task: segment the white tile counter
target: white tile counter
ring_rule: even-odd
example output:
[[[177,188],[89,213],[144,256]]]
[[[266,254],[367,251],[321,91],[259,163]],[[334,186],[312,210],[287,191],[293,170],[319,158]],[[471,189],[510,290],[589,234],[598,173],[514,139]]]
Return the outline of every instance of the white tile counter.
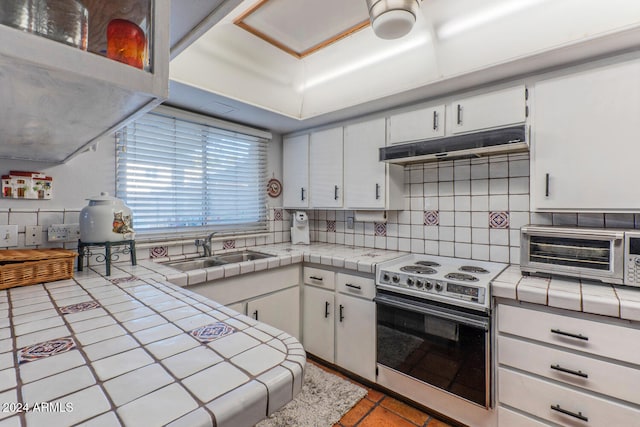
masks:
[[[500,274],[492,283],[492,296],[527,302],[565,309],[636,321],[640,321],[640,288],[617,286],[592,281],[557,277],[549,278],[533,276],[522,276],[519,265],[511,265]]]
[[[180,286],[187,286],[252,272],[275,268],[291,264],[304,262],[318,264],[373,274],[377,263],[389,260],[407,254],[402,252],[325,243],[314,243],[310,245],[295,245],[288,243],[284,243],[246,248],[260,252],[275,255],[274,257],[212,267],[183,272],[162,264],[162,262],[189,259],[186,255],[176,256],[153,260],[139,261],[139,265],[142,265],[158,273],[160,277]],[[214,255],[229,252],[237,252],[237,249],[225,251],[216,251]]]
[[[293,337],[171,283],[155,272],[144,267],[119,264],[110,277],[104,277],[91,269],[76,273],[74,279],[0,291],[0,426],[63,426],[79,424],[89,426],[251,426],[291,400],[301,389],[306,356],[302,345]]]

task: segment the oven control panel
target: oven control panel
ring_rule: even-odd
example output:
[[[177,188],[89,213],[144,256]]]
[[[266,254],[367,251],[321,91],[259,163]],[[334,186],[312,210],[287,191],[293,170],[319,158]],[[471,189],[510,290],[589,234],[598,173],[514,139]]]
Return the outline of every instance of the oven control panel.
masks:
[[[481,304],[485,304],[486,292],[484,287],[462,284],[439,280],[428,279],[407,274],[385,271],[383,270],[379,272],[378,283],[392,286],[396,288],[412,290],[419,293],[432,294],[436,294],[445,297]]]

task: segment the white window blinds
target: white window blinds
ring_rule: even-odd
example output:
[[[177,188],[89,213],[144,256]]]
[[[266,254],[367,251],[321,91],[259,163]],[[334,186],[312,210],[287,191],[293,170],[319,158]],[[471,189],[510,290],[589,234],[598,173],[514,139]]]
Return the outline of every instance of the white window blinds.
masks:
[[[204,230],[229,231],[261,231],[267,229],[266,216],[266,192],[267,138],[219,128],[206,123],[207,117],[202,117],[202,123],[181,118],[179,114],[168,114],[153,112],[143,116],[124,128],[118,135],[116,184],[117,194],[133,211],[133,226],[137,233],[179,232]],[[187,112],[189,118],[198,117]]]

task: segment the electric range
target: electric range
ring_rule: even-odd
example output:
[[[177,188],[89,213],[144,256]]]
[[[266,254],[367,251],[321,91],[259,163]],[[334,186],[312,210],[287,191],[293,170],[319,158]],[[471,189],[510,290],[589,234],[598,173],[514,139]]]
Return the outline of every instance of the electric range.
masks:
[[[427,299],[457,306],[465,307],[473,310],[488,311],[490,306],[490,282],[506,268],[506,264],[457,258],[417,254],[410,254],[379,264],[376,270],[376,288],[415,297]]]

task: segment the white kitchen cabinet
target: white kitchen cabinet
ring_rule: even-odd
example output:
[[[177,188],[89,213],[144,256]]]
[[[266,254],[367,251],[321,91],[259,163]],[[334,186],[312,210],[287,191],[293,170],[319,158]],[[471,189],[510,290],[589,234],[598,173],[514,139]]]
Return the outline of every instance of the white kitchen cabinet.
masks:
[[[497,307],[498,414],[499,426],[523,426],[544,425],[539,420],[568,426],[583,425],[634,425],[640,415],[637,385],[640,380],[640,331],[637,324],[619,320],[586,315],[571,311],[500,303]]]
[[[533,134],[531,150],[531,207],[537,211],[583,211],[606,212],[636,210],[640,209],[640,199],[632,196],[630,190],[640,177],[637,160],[640,156],[640,144],[635,143],[638,135],[637,121],[640,114],[640,60],[635,60],[583,71],[536,83],[533,117]]]
[[[373,120],[345,126],[344,131],[344,206],[349,209],[383,209],[392,210],[403,209],[404,201],[404,166],[390,164],[379,161],[379,148],[385,146],[385,118],[380,118]]]
[[[149,0],[149,6],[152,31],[148,34],[151,63],[149,72],[40,36],[0,24],[0,68],[0,91],[3,101],[0,110],[0,126],[3,142],[0,146],[0,157],[61,163],[88,149],[98,138],[120,128],[127,122],[160,104],[168,95],[169,41],[170,0]],[[96,25],[106,24],[111,17],[94,14],[89,19],[89,36]],[[95,2],[98,8],[108,8],[104,2]]]
[[[339,208],[343,206],[344,191],[343,184],[343,128],[339,127],[311,133],[310,138],[309,163],[310,165],[311,207],[316,208]]]
[[[375,381],[376,351],[375,333],[376,313],[375,303],[373,301],[339,293],[336,295],[335,348],[335,364],[373,382]]]
[[[389,144],[394,144],[425,140],[445,136],[445,105],[438,105],[438,106],[423,108],[392,115],[388,118],[387,140]]]
[[[330,270],[305,267],[305,285],[303,289],[303,345],[308,352],[371,381],[375,381],[376,355],[376,338],[375,304],[373,300],[376,291],[373,278],[337,272]],[[310,279],[306,276],[323,277],[321,281]],[[333,277],[333,281],[328,278]]]
[[[309,352],[331,363],[334,363],[335,342],[334,337],[335,299],[334,292],[329,290],[318,288],[313,286],[305,285],[303,291],[303,333],[302,340],[304,348]]]
[[[449,106],[450,110],[447,114],[449,123],[447,132],[453,134],[463,133],[524,123],[527,117],[527,92],[524,84],[509,88],[493,91],[488,93],[455,100]]]
[[[309,134],[305,134],[297,136],[283,139],[283,206],[286,208],[309,208]]]
[[[254,319],[279,329],[299,339],[300,335],[300,291],[298,286],[293,287],[247,301],[246,314]]]

